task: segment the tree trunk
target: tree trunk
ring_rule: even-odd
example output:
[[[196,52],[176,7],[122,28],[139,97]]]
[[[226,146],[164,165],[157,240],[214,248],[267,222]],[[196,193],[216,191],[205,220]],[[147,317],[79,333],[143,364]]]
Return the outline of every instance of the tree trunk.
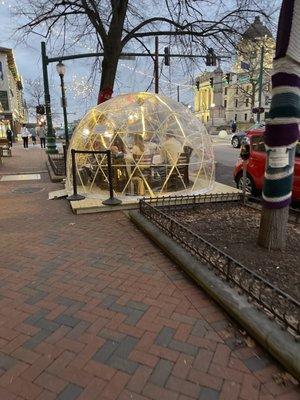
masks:
[[[101,79],[100,88],[98,98],[98,104],[110,99],[112,96],[114,84],[115,79],[117,70],[119,55],[119,51],[118,54],[112,54],[116,51],[115,49],[112,51],[104,51],[104,57],[102,62],[102,66]]]
[[[287,228],[288,219],[289,215],[289,207],[286,207],[278,209],[272,209],[263,207],[261,217],[260,227],[258,240],[258,244],[263,247],[269,249],[280,250],[284,250],[286,246]]]
[[[106,38],[103,42],[104,48],[104,55],[102,63],[101,83],[98,98],[98,104],[110,99],[112,96],[119,58],[122,50],[122,36],[128,4],[128,0],[113,0],[112,2],[113,14],[108,33]]]

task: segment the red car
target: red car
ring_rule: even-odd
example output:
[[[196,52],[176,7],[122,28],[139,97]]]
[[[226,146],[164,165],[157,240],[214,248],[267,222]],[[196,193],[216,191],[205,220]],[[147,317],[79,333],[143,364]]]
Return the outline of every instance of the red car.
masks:
[[[253,195],[258,195],[262,191],[264,179],[265,166],[266,158],[266,154],[263,134],[264,136],[265,127],[250,130],[247,134],[247,139],[250,145],[250,157],[248,161],[246,186],[248,191]],[[300,142],[297,143],[296,150],[295,165],[294,170],[293,193],[292,192],[293,201],[300,201]],[[242,180],[243,182],[242,173],[243,163],[241,159],[238,159],[234,169],[234,173],[233,173],[237,188],[242,189]]]

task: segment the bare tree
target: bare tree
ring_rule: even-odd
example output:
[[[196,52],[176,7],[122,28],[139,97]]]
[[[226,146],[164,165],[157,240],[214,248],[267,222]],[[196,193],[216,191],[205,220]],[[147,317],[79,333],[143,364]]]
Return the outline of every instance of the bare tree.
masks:
[[[27,79],[26,82],[26,91],[30,101],[36,106],[37,105],[43,104],[44,90],[43,83],[41,78],[36,78],[34,79]]]
[[[267,155],[264,184],[262,197],[264,202],[262,210],[258,242],[263,248],[283,250],[286,244],[289,209],[292,197],[292,189],[296,147],[300,138],[299,131],[300,112],[299,101],[300,88],[299,81],[300,60],[296,45],[300,40],[300,28],[299,24],[300,12],[297,1],[283,0],[279,22],[275,56],[274,61],[274,71],[272,77],[272,101],[269,115],[270,117],[266,127],[265,141],[267,148]]]
[[[45,104],[44,103],[44,88],[42,79],[39,76],[38,78],[30,79],[26,79],[25,84],[25,92],[26,104],[28,108],[29,114],[32,118],[37,118],[36,106]],[[52,115],[59,115],[60,113],[54,103],[52,106]]]
[[[236,38],[244,29],[254,14],[261,13],[266,19],[273,11],[272,6],[276,7],[277,1],[258,0],[236,0],[232,2],[217,0],[144,0],[138,1],[125,0],[25,0],[19,8],[18,15],[25,22],[20,28],[24,34],[29,34],[38,29],[46,38],[60,38],[57,42],[62,50],[70,49],[70,44],[96,42],[96,48],[104,53],[101,68],[101,81],[98,102],[104,101],[112,95],[120,54],[122,50],[130,48],[133,41],[148,51],[149,38],[157,35],[164,38],[169,38],[177,49],[184,49],[187,53],[197,46],[203,53],[209,46],[216,46],[219,51],[228,52],[234,43]]]
[[[34,79],[27,79],[25,82],[25,89],[26,103],[28,107],[29,112],[31,116],[36,116],[36,106],[40,105],[44,103],[43,99],[44,97],[44,90],[43,83],[41,78],[36,78]]]

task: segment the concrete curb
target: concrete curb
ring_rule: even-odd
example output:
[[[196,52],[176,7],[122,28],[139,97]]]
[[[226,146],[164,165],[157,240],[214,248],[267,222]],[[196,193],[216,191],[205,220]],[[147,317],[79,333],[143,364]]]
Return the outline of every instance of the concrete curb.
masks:
[[[198,284],[236,320],[244,327],[249,334],[253,337],[296,378],[300,381],[300,344],[296,342],[292,335],[287,332],[280,329],[276,322],[270,320],[266,315],[259,311],[247,301],[246,297],[238,294],[237,291],[231,288],[204,265],[197,261],[194,257],[166,235],[158,228],[137,211],[130,211],[128,214],[131,220],[152,240],[161,247],[168,256],[173,260]]]

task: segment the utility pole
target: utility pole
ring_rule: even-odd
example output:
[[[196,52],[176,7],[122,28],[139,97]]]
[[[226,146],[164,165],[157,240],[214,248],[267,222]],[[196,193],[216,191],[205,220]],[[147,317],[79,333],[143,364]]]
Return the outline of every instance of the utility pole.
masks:
[[[53,130],[51,111],[50,94],[49,89],[49,85],[47,65],[46,45],[45,42],[41,42],[42,67],[43,71],[44,94],[45,102],[45,107],[47,123],[47,154],[54,154],[58,153],[56,146],[56,139]]]
[[[158,72],[159,66],[159,51],[158,53],[159,41],[158,36],[156,36],[155,39],[155,51],[154,66],[154,70],[155,88],[155,93],[159,94],[159,70]]]
[[[264,52],[265,50],[263,45],[261,48],[260,71],[259,78],[259,86],[258,101],[258,105],[259,111],[257,115],[257,122],[260,122],[261,118],[260,117],[261,113],[260,112],[262,105],[262,98],[263,84],[263,80],[264,62]]]
[[[178,84],[177,87],[177,101],[180,102],[180,88]]]

